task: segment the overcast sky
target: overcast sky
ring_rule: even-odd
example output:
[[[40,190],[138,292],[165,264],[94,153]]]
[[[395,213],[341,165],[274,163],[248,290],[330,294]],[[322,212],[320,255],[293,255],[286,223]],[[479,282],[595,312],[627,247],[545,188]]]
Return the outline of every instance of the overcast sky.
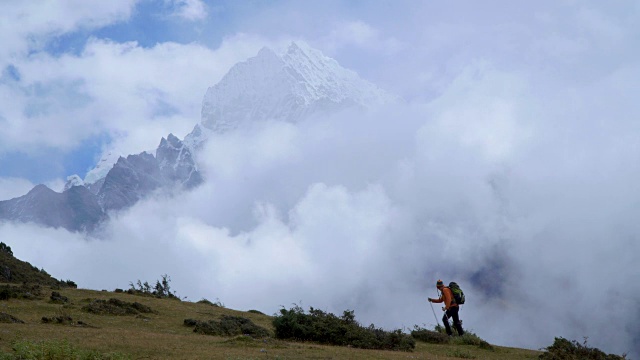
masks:
[[[583,340],[610,352],[640,354],[640,243],[640,47],[640,5],[635,1],[600,2],[596,1],[461,1],[454,5],[440,1],[277,1],[123,0],[91,2],[81,0],[38,2],[0,1],[0,198],[19,197],[40,182],[60,191],[68,175],[85,175],[105,153],[130,154],[156,149],[161,137],[173,133],[182,139],[198,123],[205,89],[220,80],[233,64],[255,55],[262,46],[276,47],[300,39],[382,88],[407,100],[372,113],[349,113],[297,124],[267,123],[250,130],[216,136],[198,157],[207,180],[202,187],[178,197],[154,197],[112,218],[101,233],[87,236],[25,224],[0,224],[0,237],[20,257],[58,277],[92,289],[124,288],[139,279],[152,282],[169,273],[174,290],[191,300],[218,299],[232,308],[270,313],[295,303],[339,313],[352,308],[363,322],[391,328],[435,325],[427,297],[435,295],[435,280],[459,281],[469,299],[461,313],[464,325],[494,344],[538,348],[552,344],[554,336]]]

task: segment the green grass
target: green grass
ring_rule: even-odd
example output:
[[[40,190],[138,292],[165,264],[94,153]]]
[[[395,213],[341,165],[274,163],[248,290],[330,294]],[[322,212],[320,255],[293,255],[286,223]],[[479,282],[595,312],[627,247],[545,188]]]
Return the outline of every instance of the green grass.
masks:
[[[84,350],[70,344],[67,340],[62,341],[16,341],[13,345],[13,353],[8,353],[0,354],[0,360],[120,360],[131,359],[131,357],[117,352],[102,353],[98,351]]]

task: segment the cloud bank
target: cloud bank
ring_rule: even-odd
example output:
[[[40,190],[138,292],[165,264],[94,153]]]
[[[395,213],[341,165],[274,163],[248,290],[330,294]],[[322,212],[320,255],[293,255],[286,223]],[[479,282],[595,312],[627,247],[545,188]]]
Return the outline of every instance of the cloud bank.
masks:
[[[464,285],[470,303],[460,313],[466,327],[497,344],[537,348],[552,344],[554,335],[577,339],[588,336],[592,345],[619,353],[636,351],[639,285],[630,280],[640,275],[633,255],[638,253],[638,224],[634,220],[638,210],[638,153],[632,138],[624,142],[624,134],[636,124],[619,121],[615,130],[583,136],[568,136],[600,125],[599,119],[587,118],[579,124],[566,121],[567,107],[539,106],[568,100],[537,88],[519,74],[502,72],[480,64],[461,74],[438,100],[427,104],[400,105],[367,113],[347,112],[328,118],[310,119],[299,124],[264,123],[212,138],[199,157],[208,182],[191,192],[174,196],[160,194],[113,218],[98,236],[86,239],[60,230],[37,229],[29,226],[3,225],[2,238],[30,239],[10,243],[15,252],[59,277],[70,277],[84,287],[114,289],[139,279],[152,281],[165,273],[172,277],[174,289],[191,300],[218,299],[230,307],[272,313],[295,302],[336,312],[354,308],[362,321],[392,328],[435,323],[425,297],[435,296],[434,280],[457,281]],[[56,251],[39,252],[46,245]]]

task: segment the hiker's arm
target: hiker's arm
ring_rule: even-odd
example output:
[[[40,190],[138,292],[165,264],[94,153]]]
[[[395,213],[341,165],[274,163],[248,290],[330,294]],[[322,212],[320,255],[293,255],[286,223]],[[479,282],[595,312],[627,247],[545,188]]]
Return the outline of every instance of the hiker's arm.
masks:
[[[445,305],[445,309],[449,309],[451,307],[452,301],[452,295],[450,291],[446,291],[446,288],[444,292],[443,290],[443,294]]]
[[[435,299],[429,298],[429,301],[435,303],[442,303],[444,301],[442,297],[439,297],[441,298]]]

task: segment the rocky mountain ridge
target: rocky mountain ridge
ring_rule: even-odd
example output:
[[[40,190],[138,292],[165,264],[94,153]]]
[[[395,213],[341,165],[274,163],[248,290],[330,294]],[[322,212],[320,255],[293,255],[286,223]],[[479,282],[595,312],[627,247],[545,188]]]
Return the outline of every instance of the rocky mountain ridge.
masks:
[[[224,133],[252,123],[272,120],[296,123],[312,115],[325,115],[353,107],[368,108],[394,102],[398,99],[359,77],[355,72],[342,68],[337,62],[305,44],[293,42],[281,55],[265,46],[256,56],[233,66],[220,82],[209,88],[204,96],[200,121],[183,141],[172,134],[162,139],[154,155],[144,152],[134,155],[116,157],[111,153],[100,161],[83,180],[77,175],[70,176],[62,193],[58,193],[40,184],[24,196],[0,202],[0,220],[32,222],[49,227],[62,227],[71,231],[92,231],[113,212],[125,209],[156,191],[167,189],[192,189],[204,181],[194,158],[195,152],[215,133]]]
[[[0,219],[23,222],[32,222],[48,227],[61,227],[71,231],[89,232],[95,230],[100,223],[108,218],[110,212],[121,210],[129,207],[158,189],[172,187],[190,189],[200,184],[203,180],[196,166],[190,151],[178,138],[171,134],[166,139],[162,138],[155,156],[146,152],[119,158],[105,177],[91,184],[85,184],[76,176],[72,176],[61,193],[56,192],[41,184],[36,186],[24,196],[0,202]]]

